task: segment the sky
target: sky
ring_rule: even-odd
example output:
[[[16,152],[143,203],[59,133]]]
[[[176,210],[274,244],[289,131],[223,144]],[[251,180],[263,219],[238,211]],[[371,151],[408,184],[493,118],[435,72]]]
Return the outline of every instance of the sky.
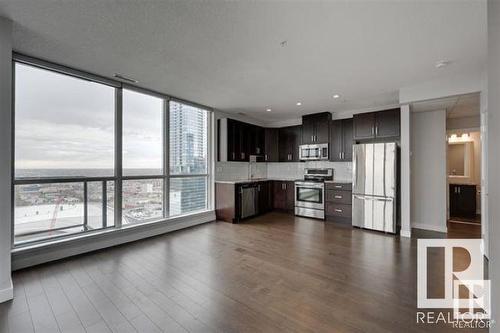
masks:
[[[114,106],[115,90],[111,87],[22,64],[16,63],[15,81],[15,163],[16,169],[63,169],[114,168]],[[123,168],[162,168],[162,115],[163,101],[158,98],[124,90],[123,97]]]

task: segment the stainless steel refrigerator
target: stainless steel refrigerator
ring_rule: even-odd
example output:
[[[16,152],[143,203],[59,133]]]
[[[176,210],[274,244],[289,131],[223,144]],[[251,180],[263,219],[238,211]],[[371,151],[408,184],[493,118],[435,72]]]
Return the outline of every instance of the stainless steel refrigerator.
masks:
[[[388,143],[377,143],[359,144],[353,145],[353,179],[352,222],[353,226],[381,231],[391,233],[396,233],[397,166],[397,147],[395,142]]]

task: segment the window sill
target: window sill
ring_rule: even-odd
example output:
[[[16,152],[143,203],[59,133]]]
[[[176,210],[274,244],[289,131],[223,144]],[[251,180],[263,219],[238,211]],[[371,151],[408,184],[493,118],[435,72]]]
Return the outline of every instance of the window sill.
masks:
[[[158,235],[208,222],[215,221],[215,212],[212,210],[207,210],[173,217],[157,221],[123,227],[119,229],[111,229],[75,235],[48,242],[22,245],[11,250],[13,266],[13,270],[19,269],[55,260],[97,250],[122,244]]]

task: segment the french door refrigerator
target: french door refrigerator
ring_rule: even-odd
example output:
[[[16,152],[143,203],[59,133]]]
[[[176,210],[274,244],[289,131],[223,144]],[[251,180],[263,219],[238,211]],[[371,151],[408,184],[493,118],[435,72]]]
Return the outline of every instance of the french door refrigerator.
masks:
[[[353,159],[352,224],[358,227],[391,233],[396,233],[396,213],[397,157],[397,146],[393,141],[388,143],[379,143],[357,144],[353,145]]]

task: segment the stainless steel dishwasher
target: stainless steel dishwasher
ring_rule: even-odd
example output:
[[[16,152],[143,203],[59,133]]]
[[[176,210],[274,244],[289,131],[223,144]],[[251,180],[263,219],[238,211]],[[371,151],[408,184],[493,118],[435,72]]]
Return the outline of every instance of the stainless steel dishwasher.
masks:
[[[241,210],[240,214],[242,219],[253,216],[257,214],[257,208],[258,188],[257,184],[246,184],[241,186],[240,196],[241,200]]]

